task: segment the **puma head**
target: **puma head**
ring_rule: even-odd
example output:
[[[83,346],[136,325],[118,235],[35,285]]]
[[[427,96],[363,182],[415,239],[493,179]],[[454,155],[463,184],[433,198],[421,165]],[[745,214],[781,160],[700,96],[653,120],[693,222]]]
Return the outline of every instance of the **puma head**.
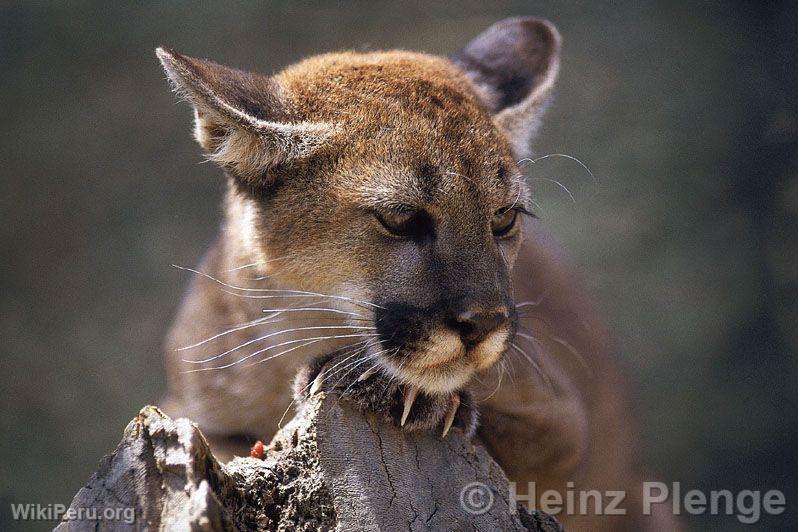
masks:
[[[460,51],[447,58],[403,51],[334,53],[312,57],[271,76],[244,72],[161,48],[156,52],[175,88],[195,107],[195,137],[210,158],[224,168],[229,184],[226,212],[226,232],[276,284],[364,301],[381,340],[373,349],[383,368],[397,378],[435,394],[461,388],[475,372],[495,364],[509,346],[516,328],[510,273],[522,240],[520,217],[529,212],[529,194],[518,167],[551,94],[558,70],[560,39],[554,26],[537,18],[511,18],[491,26]]]

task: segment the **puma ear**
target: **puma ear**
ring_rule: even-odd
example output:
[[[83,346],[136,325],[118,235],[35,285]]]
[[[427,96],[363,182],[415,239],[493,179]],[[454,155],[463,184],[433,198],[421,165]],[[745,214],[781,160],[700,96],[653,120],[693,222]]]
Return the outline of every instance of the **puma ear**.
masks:
[[[282,95],[278,82],[271,77],[245,72],[220,65],[210,61],[191,58],[163,48],[157,48],[156,53],[176,91],[190,101],[195,111],[195,138],[208,153],[208,157],[235,176],[252,183],[267,179],[269,169],[276,165],[292,162],[309,156],[322,146],[333,130],[328,123],[294,122],[289,121],[290,110]]]
[[[517,17],[503,20],[493,25],[470,42],[465,48],[451,56],[452,61],[465,71],[478,88],[485,104],[494,114],[494,122],[509,136],[517,156],[522,156],[528,151],[530,142],[538,126],[550,98],[559,70],[561,39],[559,33],[553,24],[543,19],[531,17]]]

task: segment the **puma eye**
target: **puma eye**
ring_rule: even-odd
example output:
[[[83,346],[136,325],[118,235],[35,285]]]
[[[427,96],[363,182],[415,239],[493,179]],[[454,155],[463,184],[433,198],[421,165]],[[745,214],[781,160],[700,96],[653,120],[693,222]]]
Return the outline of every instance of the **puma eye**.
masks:
[[[402,237],[412,236],[416,231],[417,212],[408,210],[406,211],[395,211],[375,212],[374,215],[383,227],[390,233],[395,236]]]
[[[516,209],[510,208],[504,208],[496,211],[492,219],[491,226],[494,236],[499,237],[505,236],[509,234],[515,226],[518,212]]]

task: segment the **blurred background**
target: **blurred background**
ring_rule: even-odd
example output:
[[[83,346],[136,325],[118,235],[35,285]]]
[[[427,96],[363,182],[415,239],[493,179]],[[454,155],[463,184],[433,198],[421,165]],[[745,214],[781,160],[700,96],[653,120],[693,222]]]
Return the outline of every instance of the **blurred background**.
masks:
[[[783,490],[787,497],[787,513],[761,519],[755,530],[795,530],[798,525],[798,54],[798,9],[789,2],[676,3],[625,0],[610,2],[452,2],[436,7],[427,2],[269,3],[107,2],[3,3],[0,9],[0,134],[2,186],[0,334],[0,529],[49,528],[55,524],[11,522],[10,502],[68,503],[143,404],[157,402],[164,388],[161,342],[189,278],[169,264],[194,265],[217,229],[222,172],[203,161],[191,135],[191,110],[175,101],[152,50],[159,44],[242,68],[270,73],[307,55],[335,49],[408,48],[440,53],[454,51],[498,18],[528,14],[549,17],[564,34],[564,54],[558,95],[535,146],[537,155],[560,153],[577,157],[593,171],[596,182],[573,160],[557,156],[538,161],[527,174],[560,180],[574,193],[574,203],[559,187],[538,182],[542,215],[584,276],[616,333],[629,377],[647,460],[663,481],[680,481],[686,489]],[[745,529],[734,517],[698,517],[689,520],[696,530]]]

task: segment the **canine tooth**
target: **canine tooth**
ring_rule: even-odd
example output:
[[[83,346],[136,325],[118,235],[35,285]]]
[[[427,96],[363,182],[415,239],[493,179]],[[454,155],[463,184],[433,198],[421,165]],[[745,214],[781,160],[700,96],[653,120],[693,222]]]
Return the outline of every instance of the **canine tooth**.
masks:
[[[323,381],[323,372],[320,372],[314,380],[312,384],[309,393],[310,397],[311,396],[315,395],[320,389],[322,385]]]
[[[417,396],[418,390],[417,388],[410,386],[406,387],[406,393],[404,401],[404,408],[400,424],[402,426],[404,426],[413,404]]]
[[[450,405],[445,418],[444,427],[442,435],[442,438],[445,438],[453,423],[455,416],[460,404],[460,399],[459,395],[455,395],[452,399]]]
[[[377,370],[376,366],[374,366],[367,370],[362,374],[358,377],[357,382],[361,382],[367,380],[377,372]]]

